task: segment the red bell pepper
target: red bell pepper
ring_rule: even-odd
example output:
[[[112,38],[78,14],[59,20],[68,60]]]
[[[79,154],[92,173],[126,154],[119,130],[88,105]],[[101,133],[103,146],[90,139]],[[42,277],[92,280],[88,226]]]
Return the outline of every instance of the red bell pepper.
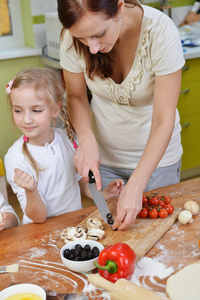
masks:
[[[135,253],[129,245],[125,243],[117,243],[115,244],[107,247],[102,250],[99,255],[98,262],[94,262],[95,266],[99,269],[99,274],[103,277],[112,282],[115,282],[120,278],[130,279],[135,269],[135,265],[136,257]]]

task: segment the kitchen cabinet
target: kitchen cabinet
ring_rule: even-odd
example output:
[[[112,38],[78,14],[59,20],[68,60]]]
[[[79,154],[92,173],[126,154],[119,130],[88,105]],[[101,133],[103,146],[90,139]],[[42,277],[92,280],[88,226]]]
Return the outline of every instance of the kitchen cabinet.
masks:
[[[183,152],[182,160],[181,179],[184,179],[195,176],[200,175],[200,116],[200,58],[196,58],[187,60],[182,70],[182,82],[180,95],[178,104],[178,108],[180,115],[180,120],[182,128],[181,136],[182,140]]]

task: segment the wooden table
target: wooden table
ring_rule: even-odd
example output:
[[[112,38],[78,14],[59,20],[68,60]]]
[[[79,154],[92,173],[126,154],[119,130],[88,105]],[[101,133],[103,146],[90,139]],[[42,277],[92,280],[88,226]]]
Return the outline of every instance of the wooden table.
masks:
[[[20,273],[10,274],[0,274],[0,290],[4,289],[11,283],[33,283],[42,286],[43,288],[55,290],[62,293],[67,292],[82,292],[86,294],[89,299],[109,299],[108,293],[102,294],[102,290],[92,289],[87,280],[87,275],[71,272],[63,265],[56,244],[59,238],[59,234],[61,230],[69,226],[76,226],[92,213],[96,209],[96,205],[81,210],[50,218],[43,224],[30,224],[17,227],[0,232],[0,265],[9,265],[15,263],[19,263],[20,267]],[[163,264],[165,268],[171,268],[173,273],[187,265],[200,259],[199,243],[200,237],[200,215],[198,214],[194,219],[193,224],[182,225],[177,221],[158,242],[154,246],[145,257],[157,262]],[[200,205],[200,178],[190,180],[171,186],[156,190],[160,193],[172,196],[172,204],[179,207],[183,207],[184,202],[188,200],[196,200]],[[139,278],[140,284],[159,292],[165,292],[165,286],[167,278],[147,275]],[[122,243],[123,241],[123,233],[122,235]]]

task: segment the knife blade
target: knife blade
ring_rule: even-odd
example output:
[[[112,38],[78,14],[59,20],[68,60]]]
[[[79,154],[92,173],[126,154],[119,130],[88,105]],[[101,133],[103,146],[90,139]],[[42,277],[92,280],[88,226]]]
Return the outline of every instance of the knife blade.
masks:
[[[108,225],[112,226],[114,222],[112,215],[109,209],[105,199],[102,191],[98,191],[96,187],[95,178],[92,171],[90,169],[89,174],[89,182],[88,187],[92,195],[94,201],[100,213],[104,220]]]

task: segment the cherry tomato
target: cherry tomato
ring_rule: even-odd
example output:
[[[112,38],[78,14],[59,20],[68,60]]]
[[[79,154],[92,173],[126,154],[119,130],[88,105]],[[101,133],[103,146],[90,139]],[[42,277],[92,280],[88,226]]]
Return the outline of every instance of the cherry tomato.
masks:
[[[159,203],[159,205],[163,207],[165,207],[165,203],[163,199],[162,201],[160,198]]]
[[[153,219],[157,218],[159,213],[158,214],[158,210],[154,208],[152,209],[150,209],[149,212],[149,217]]]
[[[143,205],[147,204],[148,200],[146,196],[143,196],[142,205]]]
[[[166,218],[168,215],[168,211],[164,208],[162,208],[159,213],[159,217],[162,218]]]
[[[170,204],[171,202],[171,197],[169,196],[163,196],[163,201],[164,199],[165,204]]]
[[[168,212],[168,214],[169,214],[173,213],[174,209],[173,205],[169,204],[168,203],[165,207],[165,208]]]
[[[155,208],[159,211],[158,212],[163,208],[161,205],[157,205],[153,208]]]
[[[158,205],[160,200],[159,199],[158,197],[154,196],[155,197],[151,197],[149,200],[149,204],[152,206]]]
[[[160,199],[163,197],[159,194],[157,193],[151,193],[152,197],[156,197]]]
[[[148,203],[144,205],[143,208],[146,208],[149,212],[150,208],[150,204]]]
[[[143,207],[139,214],[137,215],[141,218],[146,218],[148,215],[148,209],[144,207]]]

